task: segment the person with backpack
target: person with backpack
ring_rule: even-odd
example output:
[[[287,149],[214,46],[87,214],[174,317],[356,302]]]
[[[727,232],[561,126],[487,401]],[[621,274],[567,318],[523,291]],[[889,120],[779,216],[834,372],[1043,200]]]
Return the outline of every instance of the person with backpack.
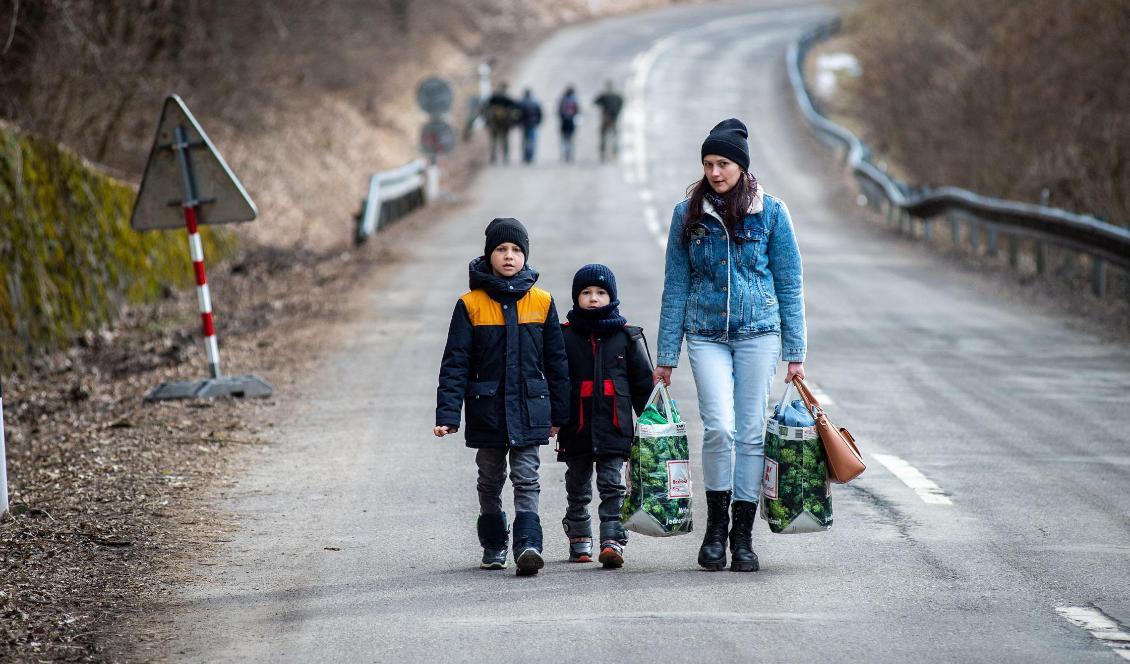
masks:
[[[580,108],[578,97],[573,86],[568,85],[558,104],[558,113],[560,125],[561,147],[561,157],[564,162],[569,163],[573,161],[574,153],[573,137],[576,127],[579,122]]]
[[[601,109],[600,140],[599,145],[601,162],[606,162],[610,157],[615,158],[618,153],[618,132],[617,128],[618,118],[623,107],[624,101],[623,97],[615,91],[614,84],[610,79],[606,84],[606,89],[595,99],[594,104]]]
[[[630,452],[634,432],[632,412],[642,413],[653,387],[651,364],[641,328],[627,325],[620,313],[615,276],[607,266],[591,263],[577,270],[572,283],[573,305],[562,328],[571,384],[569,423],[558,433],[558,460],[567,463],[565,478],[568,506],[562,523],[569,542],[570,562],[592,562],[593,532],[588,507],[591,501],[594,470],[600,502],[598,508],[600,545],[599,560],[605,568],[621,568],[627,535],[621,520],[621,510],[626,490],[622,470]]]
[[[494,93],[489,97],[484,108],[485,118],[490,136],[490,163],[495,164],[501,154],[502,163],[509,163],[509,134],[522,112],[518,104],[507,95],[507,86],[506,82],[500,82]]]
[[[542,121],[542,110],[540,104],[534,96],[531,89],[526,88],[519,104],[521,112],[521,124],[523,131],[523,161],[528,164],[533,163],[536,149],[537,130]]]

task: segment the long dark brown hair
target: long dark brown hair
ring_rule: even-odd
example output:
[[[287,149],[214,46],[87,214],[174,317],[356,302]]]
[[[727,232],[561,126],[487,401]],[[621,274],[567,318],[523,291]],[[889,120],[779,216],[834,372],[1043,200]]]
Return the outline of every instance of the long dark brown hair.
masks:
[[[732,235],[736,233],[753,200],[757,187],[757,179],[751,173],[743,172],[737,183],[722,196],[724,206],[715,206],[715,210],[721,217],[727,229]],[[690,185],[685,192],[690,201],[682,232],[682,241],[684,245],[689,243],[693,226],[704,216],[703,202],[707,193],[714,192],[705,174],[702,179]]]

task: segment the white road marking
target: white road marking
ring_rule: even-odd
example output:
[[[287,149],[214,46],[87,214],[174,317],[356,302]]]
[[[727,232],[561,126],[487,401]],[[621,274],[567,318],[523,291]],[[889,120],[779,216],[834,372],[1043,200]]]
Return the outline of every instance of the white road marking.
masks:
[[[662,231],[656,209],[653,205],[646,205],[644,208],[644,214],[647,227],[649,231],[654,235],[658,235],[662,233]]]
[[[929,504],[948,505],[953,503],[936,483],[924,476],[921,472],[899,457],[885,454],[876,454],[872,456],[900,480],[910,488],[925,502]]]
[[[1110,648],[1123,659],[1130,660],[1130,635],[1121,629],[1119,624],[1094,607],[1056,607],[1056,612],[1062,617],[1073,624],[1086,630],[1095,638]]]
[[[739,25],[762,23],[766,20],[765,12],[755,12],[746,15],[716,19],[694,27],[671,33],[657,40],[645,51],[638,53],[630,64],[631,75],[627,84],[627,100],[622,115],[625,128],[625,144],[631,148],[621,152],[621,162],[625,167],[622,173],[626,183],[641,185],[645,221],[652,236],[661,249],[665,250],[667,243],[667,229],[661,224],[651,222],[659,218],[648,183],[646,121],[646,88],[651,69],[662,54],[683,41],[688,35],[700,35],[705,31],[720,29],[731,29]],[[805,9],[794,13],[805,14],[811,12],[821,14],[822,10],[810,10]]]

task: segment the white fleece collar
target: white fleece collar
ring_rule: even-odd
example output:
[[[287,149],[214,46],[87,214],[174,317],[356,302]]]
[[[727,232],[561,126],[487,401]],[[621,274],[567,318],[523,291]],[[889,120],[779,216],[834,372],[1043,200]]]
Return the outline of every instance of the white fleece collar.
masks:
[[[759,214],[764,208],[764,193],[759,181],[755,186],[754,195],[746,214]],[[703,207],[703,212],[712,216],[721,221],[721,218],[709,200],[704,198],[702,203]]]

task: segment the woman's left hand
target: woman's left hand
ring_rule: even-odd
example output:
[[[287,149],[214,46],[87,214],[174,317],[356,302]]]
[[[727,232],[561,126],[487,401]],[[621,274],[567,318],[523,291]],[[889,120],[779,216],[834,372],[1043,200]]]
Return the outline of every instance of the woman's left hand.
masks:
[[[787,383],[792,382],[794,377],[798,377],[803,380],[806,378],[804,370],[803,363],[799,362],[790,362],[788,365],[788,371],[784,380]]]

